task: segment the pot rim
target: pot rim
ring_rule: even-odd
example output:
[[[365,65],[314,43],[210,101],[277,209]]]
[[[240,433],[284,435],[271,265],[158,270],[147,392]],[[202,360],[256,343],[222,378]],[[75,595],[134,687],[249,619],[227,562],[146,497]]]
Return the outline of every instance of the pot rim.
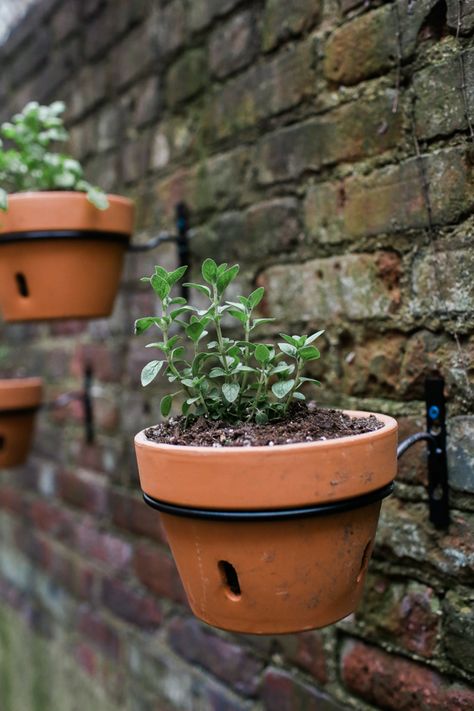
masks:
[[[36,377],[19,378],[0,379],[0,412],[5,412],[19,410],[35,409],[39,407],[42,399],[43,382],[42,378]]]
[[[393,417],[374,412],[354,410],[341,410],[341,412],[354,418],[374,415],[378,420],[383,422],[383,426],[377,430],[365,433],[330,439],[311,442],[301,442],[288,444],[248,446],[231,446],[221,447],[186,445],[177,445],[155,442],[148,439],[145,434],[146,428],[136,434],[134,440],[137,447],[148,447],[169,452],[183,453],[201,452],[211,456],[219,456],[223,452],[238,453],[242,456],[249,456],[253,453],[263,453],[275,455],[279,451],[288,451],[303,449],[327,450],[341,446],[350,446],[354,443],[370,440],[375,441],[388,435],[398,428],[397,422]]]
[[[13,193],[8,196],[8,208],[0,221],[0,239],[20,233],[39,232],[51,232],[67,230],[100,232],[106,234],[120,233],[128,237],[133,233],[134,203],[130,198],[121,195],[107,194],[110,206],[105,210],[100,210],[87,200],[87,193],[79,191],[53,191],[29,191]]]

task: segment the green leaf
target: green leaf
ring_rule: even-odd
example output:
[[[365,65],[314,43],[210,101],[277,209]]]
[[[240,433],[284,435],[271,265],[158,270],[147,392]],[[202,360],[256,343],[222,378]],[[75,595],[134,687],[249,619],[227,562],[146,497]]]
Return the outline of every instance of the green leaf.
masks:
[[[195,310],[191,307],[186,305],[172,311],[169,314],[172,320],[174,320],[180,316],[183,313]]]
[[[250,294],[248,298],[250,304],[252,308],[255,308],[261,301],[264,295],[265,290],[264,287],[259,287]]]
[[[145,348],[156,348],[161,350],[165,352],[167,352],[169,349],[165,344],[164,342],[155,342],[145,345]]]
[[[318,338],[326,331],[323,330],[321,330],[309,336],[306,340],[306,345],[308,345],[310,344]]]
[[[141,375],[141,382],[142,386],[146,386],[153,381],[160,371],[165,361],[153,360],[148,363],[142,370]]]
[[[228,313],[232,316],[237,319],[241,322],[245,324],[247,320],[247,317],[245,313],[236,309],[229,309]]]
[[[203,332],[205,328],[205,324],[199,321],[195,321],[191,323],[186,327],[186,335],[195,343],[198,341]]]
[[[97,188],[90,186],[87,190],[87,198],[96,208],[100,210],[106,210],[109,206],[109,202],[107,196],[103,191]]]
[[[209,373],[209,377],[212,378],[221,377],[226,376],[226,372],[221,368],[217,367],[213,367]]]
[[[200,292],[211,298],[211,290],[207,286],[200,284],[194,283],[190,282],[192,283],[184,283],[183,286],[188,287],[194,288],[198,290]]]
[[[270,375],[274,375],[279,374],[286,372],[286,373],[291,374],[294,370],[294,365],[292,364],[288,364],[284,362],[281,362],[274,368],[270,371]]]
[[[294,337],[281,333],[280,332],[281,337],[289,344],[296,347],[300,344],[298,344],[298,339]]]
[[[257,344],[254,355],[256,360],[261,363],[264,363],[268,361],[270,357],[270,353],[271,353],[269,348],[263,344]]]
[[[0,188],[0,210],[5,211],[7,210],[8,206],[8,196],[7,191],[2,188]]]
[[[183,277],[188,268],[187,266],[182,266],[173,271],[169,273],[168,272],[167,278],[168,284],[173,285]]]
[[[215,284],[217,277],[217,266],[214,260],[208,257],[202,264],[202,275],[205,280],[206,281],[211,284]]]
[[[316,347],[312,346],[304,346],[303,348],[299,349],[298,354],[303,360],[307,361],[314,360],[320,358],[320,352]]]
[[[240,385],[237,383],[226,383],[222,385],[222,391],[225,398],[229,403],[233,403],[237,398],[239,394],[240,390]]]
[[[289,356],[295,357],[297,354],[297,350],[295,346],[291,345],[288,343],[278,343],[280,350],[284,353]]]
[[[239,272],[239,265],[234,265],[228,269],[222,274],[217,277],[217,289],[219,294],[222,294],[229,285],[236,277]]]
[[[166,280],[162,277],[155,273],[151,278],[151,284],[154,290],[157,295],[162,301],[169,295],[170,291],[170,286]]]
[[[185,298],[181,297],[174,297],[174,298],[170,300],[170,304],[173,305],[183,305],[187,304],[187,302]]]
[[[135,320],[134,331],[136,335],[139,335],[146,331],[148,328],[154,324],[158,325],[157,323],[157,319],[153,317],[146,317]]]
[[[166,395],[166,396],[162,398],[160,405],[160,409],[162,417],[167,417],[169,414],[171,409],[172,401],[172,396],[170,395]]]
[[[300,392],[295,391],[292,396],[294,399],[301,400],[306,400],[306,398],[304,394]]]
[[[255,420],[257,424],[266,424],[268,421],[268,417],[266,413],[262,411],[257,411],[255,416]]]
[[[293,387],[295,382],[293,379],[286,381],[281,381],[277,382],[272,385],[272,391],[277,398],[281,399],[285,397],[289,393]]]
[[[251,330],[261,325],[273,322],[277,319],[273,318],[267,317],[269,318],[260,318],[254,319],[252,325]]]
[[[304,377],[300,377],[299,379],[301,383],[308,382],[313,383],[319,385],[321,385],[321,383],[319,380],[312,378]]]

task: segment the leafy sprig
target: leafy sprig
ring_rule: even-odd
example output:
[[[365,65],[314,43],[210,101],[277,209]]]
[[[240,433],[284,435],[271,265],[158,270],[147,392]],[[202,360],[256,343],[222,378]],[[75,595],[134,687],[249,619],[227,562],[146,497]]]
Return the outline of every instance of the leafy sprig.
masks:
[[[79,162],[66,154],[49,151],[50,143],[60,143],[68,140],[69,135],[60,116],[66,110],[63,102],[57,101],[48,106],[42,106],[35,102],[28,103],[21,113],[15,115],[10,122],[3,123],[0,127],[0,135],[9,142],[10,148],[5,148],[0,138],[0,210],[8,210],[8,193],[29,191],[68,190],[85,192],[89,201],[99,209],[107,209],[108,201],[105,193],[85,180],[83,176],[83,170]]]
[[[188,303],[185,298],[172,296],[172,288],[185,274],[187,267],[182,267],[170,272],[160,266],[156,266],[153,275],[141,279],[151,285],[161,304],[161,315],[141,318],[135,322],[135,332],[139,334],[156,327],[161,333],[161,339],[146,346],[160,351],[160,358],[149,362],[142,370],[141,381],[144,386],[150,384],[161,371],[177,390],[161,399],[161,414],[166,417],[171,409],[173,398],[178,395],[183,396],[182,415],[203,415],[226,422],[250,421],[261,424],[285,417],[292,402],[306,399],[300,388],[307,382],[319,384],[317,380],[302,376],[307,362],[320,358],[320,352],[314,343],[324,331],[302,336],[281,334],[282,341],[275,345],[254,341],[254,331],[260,326],[275,319],[255,317],[255,311],[264,297],[264,287],[257,288],[247,297],[239,296],[236,301],[225,300],[225,292],[239,272],[239,265],[216,264],[213,259],[206,259],[202,265],[204,284],[191,282],[184,284],[205,296],[208,303],[205,308],[198,308]],[[222,320],[227,315],[238,321],[243,332],[241,339],[229,338],[222,333]],[[175,333],[177,325],[182,330]]]

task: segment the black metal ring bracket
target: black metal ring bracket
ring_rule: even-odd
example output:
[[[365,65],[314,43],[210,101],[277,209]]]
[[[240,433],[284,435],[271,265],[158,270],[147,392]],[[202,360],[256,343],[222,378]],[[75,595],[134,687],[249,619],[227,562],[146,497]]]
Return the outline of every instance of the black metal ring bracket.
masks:
[[[161,233],[144,244],[134,244],[130,243],[128,247],[129,252],[135,253],[153,250],[163,243],[172,242],[176,243],[178,255],[178,266],[184,266],[189,264],[189,210],[187,206],[184,202],[180,202],[175,206],[176,222],[176,236],[165,232]],[[181,286],[181,295],[187,299],[188,293],[187,287]]]
[[[184,517],[188,517],[209,520],[234,521],[263,521],[288,520],[347,512],[359,508],[375,503],[390,495],[393,490],[393,481],[387,485],[371,492],[344,500],[305,507],[273,510],[245,511],[198,509],[190,507],[184,507],[164,502],[143,494],[144,501],[151,507],[163,513]]]
[[[426,441],[428,445],[428,488],[430,520],[436,528],[441,529],[447,528],[450,522],[449,507],[449,490],[446,445],[446,409],[444,393],[444,380],[440,378],[428,378],[425,383],[425,394],[427,431],[417,433],[407,438],[399,444],[397,451],[397,458],[401,457],[406,451],[419,441]]]

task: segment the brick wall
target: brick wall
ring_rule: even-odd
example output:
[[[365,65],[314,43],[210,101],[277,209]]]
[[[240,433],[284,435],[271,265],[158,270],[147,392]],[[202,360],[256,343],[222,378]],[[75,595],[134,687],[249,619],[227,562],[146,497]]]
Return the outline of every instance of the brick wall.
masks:
[[[1,49],[0,102],[3,119],[31,99],[67,101],[72,151],[84,162],[88,177],[110,190],[135,197],[138,205],[137,242],[173,225],[173,203],[184,198],[192,209],[194,232],[191,247],[194,266],[205,256],[242,263],[241,289],[260,283],[267,287],[266,308],[279,318],[276,329],[327,328],[323,357],[315,370],[324,385],[316,394],[321,403],[392,413],[399,418],[402,437],[423,426],[423,381],[427,374],[440,373],[446,378],[449,408],[452,523],[449,532],[436,532],[427,521],[423,444],[410,452],[401,464],[396,495],[386,502],[363,604],[356,615],[326,630],[281,638],[228,635],[203,626],[191,616],[155,514],[141,503],[132,446],[132,434],[158,419],[159,386],[142,391],[138,375],[147,358],[143,341],[131,336],[133,319],[153,311],[153,301],[137,280],[159,261],[170,268],[176,257],[170,245],[146,256],[130,256],[113,316],[106,321],[0,326],[1,343],[7,347],[6,374],[44,374],[48,398],[80,386],[83,365],[90,361],[95,371],[96,444],[84,445],[78,404],[40,415],[34,452],[24,469],[0,472],[0,711],[67,711],[79,708],[137,711],[266,709],[270,711],[364,709],[463,711],[474,708],[473,667],[474,498],[470,376],[473,359],[472,231],[474,146],[469,139],[474,119],[474,15],[472,1],[399,0],[395,2],[351,0],[133,0],[39,0]]]

